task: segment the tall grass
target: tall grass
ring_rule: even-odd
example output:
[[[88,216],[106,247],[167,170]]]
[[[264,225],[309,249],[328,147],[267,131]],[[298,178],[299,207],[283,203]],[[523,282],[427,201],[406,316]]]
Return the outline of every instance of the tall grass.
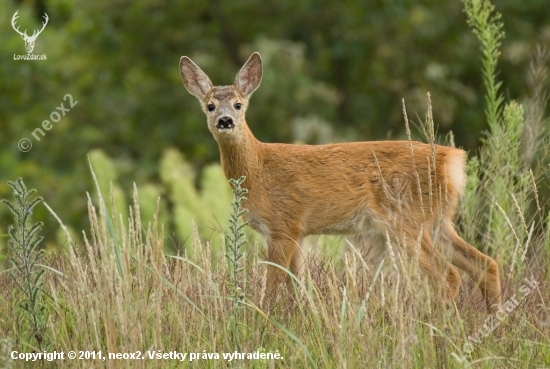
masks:
[[[243,263],[245,272],[243,292],[247,299],[239,312],[239,352],[280,353],[282,360],[223,360],[222,353],[234,353],[236,349],[230,324],[234,312],[231,300],[227,298],[233,291],[228,264],[223,256],[214,257],[208,244],[195,237],[192,255],[185,252],[177,257],[166,257],[162,251],[163,237],[158,224],[141,225],[138,194],[134,192],[134,202],[128,222],[113,222],[111,234],[107,211],[89,201],[90,231],[85,234],[83,244],[71,243],[65,253],[49,261],[50,271],[43,278],[51,300],[47,307],[50,318],[47,331],[52,350],[64,351],[77,350],[117,353],[155,352],[218,353],[221,359],[186,360],[186,367],[224,368],[228,366],[263,367],[308,367],[331,368],[354,367],[383,368],[436,368],[442,365],[435,351],[435,340],[440,337],[447,347],[449,368],[463,367],[452,357],[451,352],[460,353],[467,338],[481,326],[485,317],[473,283],[467,283],[454,309],[445,312],[443,324],[431,315],[431,291],[411,261],[394,259],[391,267],[399,271],[392,277],[380,267],[368,267],[359,253],[349,244],[338,269],[334,263],[324,263],[325,255],[321,253],[309,259],[304,279],[296,284],[298,293],[292,301],[283,299],[270,316],[266,316],[257,306],[261,298],[261,287],[265,271],[257,245],[251,247]],[[532,368],[550,361],[549,328],[540,324],[548,319],[547,312],[535,307],[549,298],[547,289],[543,287],[532,295],[508,318],[506,339],[502,339],[497,333],[488,336],[474,352],[473,361],[480,360],[476,367],[489,368]],[[118,367],[137,368],[178,368],[182,364],[174,360],[147,360],[66,360],[62,362],[43,362],[43,367],[90,368]],[[15,339],[13,350],[24,351],[13,327],[13,317],[8,314],[0,327],[4,335]],[[3,290],[9,290],[13,283],[3,275],[0,281]],[[36,367],[36,363],[11,362],[14,368]],[[121,260],[117,260],[115,241],[120,249]]]

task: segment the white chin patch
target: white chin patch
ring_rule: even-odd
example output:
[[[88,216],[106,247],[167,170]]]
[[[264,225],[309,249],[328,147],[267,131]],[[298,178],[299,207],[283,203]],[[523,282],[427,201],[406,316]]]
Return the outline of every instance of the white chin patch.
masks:
[[[231,128],[218,128],[218,132],[221,133],[225,133],[229,134],[232,133],[233,129]]]

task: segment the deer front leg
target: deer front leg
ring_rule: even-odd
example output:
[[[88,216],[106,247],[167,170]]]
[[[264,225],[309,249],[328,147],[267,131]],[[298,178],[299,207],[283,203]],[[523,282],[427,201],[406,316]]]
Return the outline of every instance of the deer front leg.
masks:
[[[305,260],[304,256],[303,251],[301,248],[301,242],[298,242],[296,246],[297,246],[291,261],[290,264],[290,270],[296,277],[301,278],[304,272],[305,264]]]
[[[268,241],[268,261],[278,265],[286,269],[293,267],[290,269],[296,269],[294,263],[291,263],[296,255],[296,251],[298,244],[298,237],[282,236],[274,237]],[[290,283],[290,278],[287,271],[272,265],[268,265],[267,270],[266,292],[265,299],[269,307],[269,305],[276,299],[280,285],[284,282]]]

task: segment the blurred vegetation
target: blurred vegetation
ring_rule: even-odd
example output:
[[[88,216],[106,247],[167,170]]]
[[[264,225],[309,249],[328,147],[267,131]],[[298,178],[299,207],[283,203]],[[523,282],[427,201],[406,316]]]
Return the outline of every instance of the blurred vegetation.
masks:
[[[0,176],[0,199],[10,195],[6,180],[23,177],[30,187],[36,187],[75,234],[87,228],[86,192],[95,192],[88,166],[94,167],[103,193],[108,193],[111,181],[119,215],[125,220],[133,182],[138,186],[144,221],[151,219],[154,209],[151,204],[160,196],[161,216],[174,251],[192,237],[190,219],[195,218],[201,237],[221,239],[232,193],[217,165],[219,153],[196,100],[187,94],[180,80],[178,65],[180,55],[188,55],[207,72],[215,84],[229,84],[251,51],[259,51],[264,59],[264,78],[261,88],[254,94],[247,118],[253,132],[261,141],[315,143],[368,140],[405,137],[400,99],[405,98],[410,117],[423,116],[427,106],[426,91],[432,94],[434,120],[442,135],[452,129],[456,145],[475,152],[488,127],[484,116],[485,102],[478,42],[467,25],[462,3],[457,0],[338,2],[306,0],[301,2],[244,0],[239,2],[134,0],[130,1],[11,0],[0,2],[0,41]],[[505,20],[498,79],[506,81],[503,96],[523,102],[528,98],[537,98],[526,78],[535,44],[550,45],[547,0],[516,1],[499,0],[494,3]],[[16,9],[21,15],[18,22],[22,29],[38,29],[45,11],[51,21],[38,39],[33,53],[47,55],[47,61],[14,61],[13,54],[25,54],[23,41],[9,24]],[[38,141],[31,135],[62,103],[67,93],[79,102]],[[48,218],[44,231],[49,247],[56,245],[56,224]],[[548,155],[530,147],[529,163],[548,161]],[[34,148],[23,154],[16,144],[23,136],[31,140]],[[10,216],[4,208],[0,213],[0,234],[4,234]],[[45,208],[36,208],[35,219],[46,220]],[[548,177],[536,177],[547,184]]]

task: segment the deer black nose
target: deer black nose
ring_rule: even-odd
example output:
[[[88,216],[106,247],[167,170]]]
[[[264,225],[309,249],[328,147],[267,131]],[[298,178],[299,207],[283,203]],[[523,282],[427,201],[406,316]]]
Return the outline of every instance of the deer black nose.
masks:
[[[227,116],[219,118],[217,125],[217,128],[225,128],[229,129],[230,128],[234,128],[234,124],[232,118]]]

